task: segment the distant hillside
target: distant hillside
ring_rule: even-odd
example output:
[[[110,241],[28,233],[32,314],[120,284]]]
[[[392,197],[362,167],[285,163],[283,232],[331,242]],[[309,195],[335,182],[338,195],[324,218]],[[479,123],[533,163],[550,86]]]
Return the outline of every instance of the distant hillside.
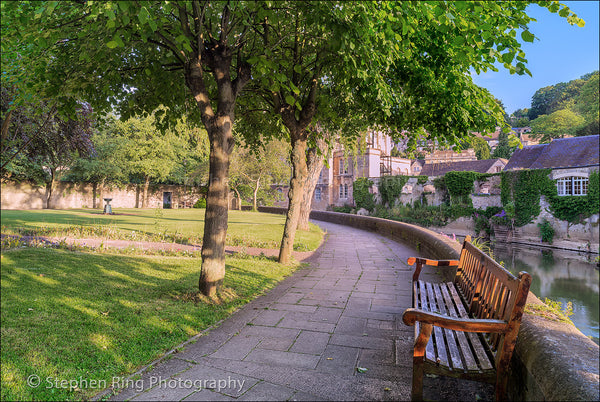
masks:
[[[546,142],[552,138],[557,138],[566,135],[590,135],[599,133],[599,72],[597,71],[585,75],[578,79],[564,83],[560,83],[539,89],[533,96],[531,107],[527,112],[534,135]]]

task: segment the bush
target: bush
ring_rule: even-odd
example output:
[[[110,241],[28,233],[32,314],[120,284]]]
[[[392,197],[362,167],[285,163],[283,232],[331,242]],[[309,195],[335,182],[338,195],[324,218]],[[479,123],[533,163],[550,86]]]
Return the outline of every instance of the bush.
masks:
[[[352,213],[353,208],[351,207],[353,206],[345,205],[342,207],[335,207],[337,206],[332,207],[332,209],[334,212],[347,213]]]
[[[540,234],[542,242],[546,242],[547,243],[552,244],[553,239],[555,232],[554,228],[552,226],[549,221],[545,219],[540,223],[538,223],[538,227],[540,228]]]
[[[354,182],[353,187],[353,195],[354,199],[357,209],[363,208],[371,212],[374,209],[375,205],[373,194],[369,190],[374,183],[366,178],[359,178]]]
[[[193,208],[206,208],[206,198],[199,198],[195,204],[194,203]]]

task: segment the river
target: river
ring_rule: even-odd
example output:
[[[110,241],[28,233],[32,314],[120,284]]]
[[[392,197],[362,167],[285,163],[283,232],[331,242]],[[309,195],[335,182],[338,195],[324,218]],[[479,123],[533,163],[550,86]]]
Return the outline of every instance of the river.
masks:
[[[542,300],[546,298],[561,302],[564,308],[568,302],[572,303],[573,314],[569,317],[579,330],[598,344],[599,340],[599,322],[600,318],[599,295],[600,274],[594,259],[596,255],[556,249],[541,248],[511,244],[498,243],[493,246],[494,257],[499,261],[503,261],[505,267],[514,274],[524,270],[532,275],[532,282],[531,291]]]

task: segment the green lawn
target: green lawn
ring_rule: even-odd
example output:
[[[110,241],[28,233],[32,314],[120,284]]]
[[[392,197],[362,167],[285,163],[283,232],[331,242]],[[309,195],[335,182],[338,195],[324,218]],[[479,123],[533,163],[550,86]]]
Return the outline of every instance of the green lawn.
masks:
[[[147,256],[135,249],[125,254],[108,251],[98,252],[36,247],[2,249],[0,270],[1,304],[1,400],[77,400],[88,399],[102,390],[92,382],[111,384],[113,378],[129,375],[187,339],[228,316],[238,308],[273,286],[296,268],[298,264],[285,266],[265,257],[227,257],[226,275],[223,289],[216,300],[210,300],[196,293],[201,262],[199,258],[176,256]],[[134,210],[120,211],[123,215],[105,216],[91,210],[46,211],[2,211],[2,233],[61,233],[68,235],[103,232],[109,237],[133,231],[151,237],[157,234],[156,228],[173,231],[189,236],[202,232],[204,210],[164,210],[159,214],[152,210]],[[241,244],[250,245],[257,241],[276,246],[283,230],[284,216],[231,211],[229,230]],[[321,241],[322,233],[313,225],[310,232],[298,232],[299,243],[314,249]],[[37,387],[28,386],[27,378],[39,378],[41,382]],[[84,380],[91,386],[79,387]]]
[[[267,258],[228,258],[223,292],[219,301],[210,301],[196,294],[200,262],[198,258],[164,257],[85,253],[53,249],[25,248],[3,251],[1,258],[1,400],[56,400],[89,398],[101,390],[96,388],[78,389],[47,387],[50,382],[78,379],[107,381],[110,386],[113,377],[130,374],[185,340],[225,317],[294,270],[294,266],[283,266]],[[25,382],[32,374],[40,377],[42,384],[34,389]]]
[[[148,240],[164,240],[180,242],[186,244],[200,244],[203,234],[205,209],[123,209],[117,208],[114,215],[103,215],[100,210],[88,209],[54,210],[1,210],[2,234],[31,234],[55,236],[92,237],[103,237],[115,239]],[[229,211],[228,244],[236,246],[278,248],[281,240],[285,216],[279,215],[241,211]],[[322,234],[316,226],[311,224],[311,231],[298,231],[295,240],[294,249],[303,251],[316,249],[321,242]]]

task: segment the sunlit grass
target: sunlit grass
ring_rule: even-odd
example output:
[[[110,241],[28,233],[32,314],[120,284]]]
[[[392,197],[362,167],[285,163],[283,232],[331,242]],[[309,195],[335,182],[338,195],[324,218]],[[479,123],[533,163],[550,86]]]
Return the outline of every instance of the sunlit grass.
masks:
[[[197,294],[196,288],[201,260],[192,258],[84,253],[42,248],[24,248],[2,252],[1,263],[1,390],[2,400],[46,400],[87,399],[101,390],[94,388],[47,387],[50,382],[77,379],[106,381],[110,385],[112,378],[130,374],[180,343],[222,319],[290,273],[296,266],[283,266],[267,258],[228,258],[224,286],[219,299],[211,300]],[[33,388],[27,385],[27,377],[37,375],[42,381],[40,386]]]
[[[118,208],[113,210],[116,215],[103,215],[100,210],[90,209],[48,210],[1,210],[2,233],[9,234],[52,236],[57,237],[65,236],[81,238],[100,237],[110,239],[142,240],[151,241],[172,241],[184,244],[201,244],[204,227],[204,209],[122,209]],[[281,240],[285,218],[281,215],[244,211],[229,211],[229,217],[227,241],[229,245],[251,247],[278,248]],[[310,231],[297,231],[294,248],[301,251],[313,250],[317,248],[323,236],[317,226],[311,224]]]

